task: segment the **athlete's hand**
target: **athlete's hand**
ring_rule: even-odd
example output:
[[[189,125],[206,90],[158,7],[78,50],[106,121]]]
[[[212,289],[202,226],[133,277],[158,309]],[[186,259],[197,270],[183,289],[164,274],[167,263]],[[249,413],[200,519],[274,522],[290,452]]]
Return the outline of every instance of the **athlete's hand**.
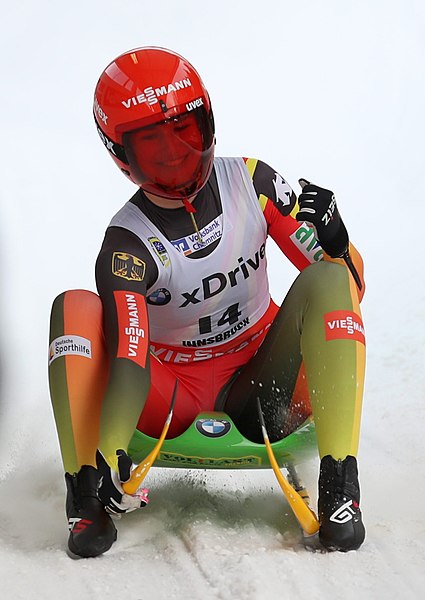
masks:
[[[148,490],[145,488],[138,490],[135,494],[131,495],[125,493],[121,484],[127,482],[130,478],[132,468],[133,464],[131,459],[124,450],[117,450],[116,453],[118,460],[118,473],[112,468],[109,465],[101,452],[97,449],[96,459],[99,476],[98,497],[109,513],[117,514],[121,514],[142,508],[149,502],[148,495]]]
[[[304,179],[299,180],[302,191],[298,199],[299,211],[296,216],[297,221],[302,222],[307,222],[313,226],[315,230],[317,238],[325,252],[332,257],[341,257],[347,252],[348,248],[349,240],[347,231],[339,213],[333,192],[310,183]]]

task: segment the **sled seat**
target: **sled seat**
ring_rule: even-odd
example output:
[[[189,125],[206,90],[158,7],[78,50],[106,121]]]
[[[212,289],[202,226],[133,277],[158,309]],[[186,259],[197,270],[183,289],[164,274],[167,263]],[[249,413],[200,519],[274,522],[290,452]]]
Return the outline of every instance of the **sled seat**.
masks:
[[[252,469],[271,468],[265,445],[249,441],[239,432],[232,420],[226,413],[212,411],[200,413],[185,432],[179,436],[171,439],[165,439],[154,466],[159,467],[194,469]],[[283,439],[271,444],[276,459],[280,467],[293,466],[307,461],[318,454],[314,422],[310,416],[299,428]],[[140,463],[155,446],[157,439],[146,435],[137,430],[132,437],[128,451],[134,463]]]

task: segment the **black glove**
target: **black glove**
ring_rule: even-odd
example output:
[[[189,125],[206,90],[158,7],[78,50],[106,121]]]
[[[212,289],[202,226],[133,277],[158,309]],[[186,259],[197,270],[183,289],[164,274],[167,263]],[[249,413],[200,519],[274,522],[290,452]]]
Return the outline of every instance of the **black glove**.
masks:
[[[96,459],[99,476],[98,496],[108,512],[115,514],[120,514],[132,511],[145,506],[149,502],[148,495],[148,490],[145,488],[140,489],[133,495],[126,494],[123,489],[121,483],[127,482],[130,478],[133,463],[131,459],[124,450],[117,450],[116,454],[118,458],[118,473],[113,469],[109,465],[101,452],[97,450],[96,455]]]
[[[317,238],[325,252],[330,256],[334,258],[343,256],[347,253],[349,241],[348,234],[337,207],[335,197],[332,191],[324,189],[310,183],[304,179],[299,180],[302,191],[298,199],[299,207],[299,211],[296,216],[297,221],[302,222],[307,222],[313,226],[316,232]]]

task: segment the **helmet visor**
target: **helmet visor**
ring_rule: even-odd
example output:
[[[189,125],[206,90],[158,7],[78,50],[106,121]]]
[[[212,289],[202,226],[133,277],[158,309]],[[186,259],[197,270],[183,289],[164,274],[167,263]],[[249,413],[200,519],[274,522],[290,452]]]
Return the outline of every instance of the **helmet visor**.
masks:
[[[206,182],[211,172],[214,149],[214,134],[211,120],[203,107],[173,117],[123,134],[123,144],[130,168],[133,181],[144,190],[161,197],[180,200],[192,196],[198,192]]]

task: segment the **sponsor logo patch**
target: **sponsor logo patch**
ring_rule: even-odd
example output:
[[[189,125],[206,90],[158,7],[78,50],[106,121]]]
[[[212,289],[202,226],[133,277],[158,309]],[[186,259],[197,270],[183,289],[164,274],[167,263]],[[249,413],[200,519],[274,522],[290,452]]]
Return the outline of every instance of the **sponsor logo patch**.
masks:
[[[245,260],[243,256],[238,258],[238,266],[233,270],[226,273],[219,272],[213,273],[203,278],[201,282],[202,292],[201,287],[197,287],[192,291],[182,292],[181,294],[185,301],[181,304],[179,308],[184,308],[191,304],[197,304],[214,296],[223,292],[227,286],[234,287],[248,278],[260,268],[265,269],[265,244],[263,243],[253,256]],[[197,297],[199,292],[201,298]]]
[[[178,363],[190,363],[197,362],[242,351],[252,342],[263,335],[269,329],[271,324],[269,323],[246,340],[237,345],[232,345],[229,347],[225,344],[218,347],[219,349],[212,347],[206,347],[197,349],[191,348],[187,348],[184,354],[178,348],[170,347],[162,347],[151,342],[150,348],[152,352],[161,362]]]
[[[231,425],[229,421],[224,419],[200,419],[196,421],[196,429],[203,435],[207,437],[212,437],[216,438],[221,437],[227,434],[231,430]]]
[[[276,195],[276,201],[282,203],[284,207],[290,205],[291,199],[292,189],[282,177],[277,173],[275,173],[275,179],[273,179],[273,184],[275,189]]]
[[[164,462],[173,463],[181,465],[193,466],[197,465],[206,467],[211,466],[218,467],[235,468],[244,466],[245,465],[261,465],[262,461],[260,457],[254,455],[235,458],[229,457],[222,457],[218,458],[214,457],[206,457],[188,456],[180,454],[162,451],[159,453],[159,460]]]
[[[353,501],[349,500],[344,504],[337,509],[330,517],[330,521],[334,522],[338,524],[343,524],[351,520],[356,514],[352,507],[354,506]]]
[[[201,97],[200,97],[186,104],[186,110],[189,112],[193,110],[202,106],[203,106],[203,101]]]
[[[158,99],[168,94],[177,92],[178,91],[193,86],[189,78],[184,79],[168,83],[159,87],[154,88],[151,86],[144,88],[140,93],[121,102],[123,106],[127,109],[146,103],[152,105],[158,103]]]
[[[322,260],[323,256],[323,251],[316,238],[313,228],[305,223],[303,223],[295,232],[290,235],[290,238],[299,251],[312,263]]]
[[[142,295],[136,293],[132,293],[121,291],[114,291],[114,296],[117,309],[119,338],[118,345],[117,357],[131,360],[141,366],[145,368],[148,348],[148,336],[146,330],[148,321],[147,316],[146,304]]]
[[[153,250],[158,257],[165,268],[167,268],[170,264],[170,260],[166,249],[161,241],[156,237],[153,236],[148,238],[148,240]]]
[[[93,521],[86,519],[75,517],[68,519],[68,527],[69,531],[73,531],[75,533],[79,533],[83,531],[89,526],[93,524]]]
[[[351,339],[365,344],[365,333],[363,323],[359,315],[351,311],[343,310],[329,312],[324,315],[325,333],[327,341],[337,339]]]
[[[49,366],[57,357],[70,355],[81,356],[92,359],[91,342],[89,339],[80,336],[72,335],[67,335],[65,336],[60,336],[52,341],[49,347]]]
[[[125,252],[114,252],[112,258],[112,271],[115,276],[131,281],[141,281],[144,279],[146,267],[146,263],[137,257]]]
[[[99,104],[97,100],[97,98],[95,98],[94,101],[94,111],[105,124],[106,125],[107,125],[108,115],[107,115]]]
[[[151,305],[162,306],[168,304],[171,300],[171,293],[165,288],[159,288],[151,293],[146,299],[147,303]]]
[[[199,231],[201,237],[202,243],[200,243],[197,233],[194,233],[188,236],[170,241],[178,251],[186,256],[191,254],[211,244],[222,236],[222,215],[219,215]]]

